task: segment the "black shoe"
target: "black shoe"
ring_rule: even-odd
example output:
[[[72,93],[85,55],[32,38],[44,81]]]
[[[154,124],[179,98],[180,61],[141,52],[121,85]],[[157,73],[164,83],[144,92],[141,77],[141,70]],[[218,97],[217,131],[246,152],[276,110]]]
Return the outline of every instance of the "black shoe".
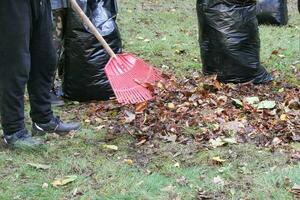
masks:
[[[60,119],[59,117],[54,117],[49,123],[43,124],[37,123],[33,123],[32,128],[32,134],[35,135],[43,135],[47,133],[55,133],[59,135],[65,135],[72,131],[77,130],[80,128],[80,124],[79,122],[63,123]]]
[[[27,130],[24,129],[24,130],[19,131],[11,135],[4,135],[3,139],[4,139],[5,144],[14,148],[27,149],[32,149],[40,147],[43,145],[43,141],[40,139],[35,138],[31,137],[32,136],[28,134]]]
[[[61,106],[65,105],[64,101],[57,96],[55,91],[53,90],[51,90],[50,93],[50,97],[51,105],[54,106]]]

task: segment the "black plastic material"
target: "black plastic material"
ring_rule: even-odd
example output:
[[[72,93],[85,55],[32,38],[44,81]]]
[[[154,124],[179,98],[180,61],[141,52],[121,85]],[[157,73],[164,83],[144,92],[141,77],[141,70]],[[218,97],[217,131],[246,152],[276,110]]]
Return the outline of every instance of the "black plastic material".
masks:
[[[84,26],[79,16],[70,8],[67,9],[67,22],[65,40],[65,54],[63,84],[63,89],[64,97],[69,99],[78,101],[101,100],[106,100],[113,96],[113,92],[109,82],[105,74],[104,69],[110,57],[95,37],[89,32],[88,28]],[[115,1],[116,0],[76,0],[79,5],[97,28],[115,53],[121,53],[122,49],[122,44],[120,34],[116,22],[117,7]]]
[[[260,64],[260,42],[258,28],[258,23],[256,17],[256,5],[254,1],[236,1],[214,0],[197,0],[197,9],[199,25],[199,41],[201,49],[201,55],[204,75],[217,74],[217,79],[224,83],[242,83],[251,81],[256,84],[269,82],[272,78],[270,74]]]
[[[288,21],[288,13],[287,0],[258,0],[257,3],[257,13],[258,11],[257,17],[259,24],[281,25],[287,25]]]

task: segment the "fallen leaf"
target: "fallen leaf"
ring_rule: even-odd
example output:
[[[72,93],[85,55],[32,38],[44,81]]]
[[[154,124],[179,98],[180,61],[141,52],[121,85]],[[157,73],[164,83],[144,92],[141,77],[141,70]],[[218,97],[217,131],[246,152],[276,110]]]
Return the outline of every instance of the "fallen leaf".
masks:
[[[300,142],[300,135],[293,135],[292,137],[293,141],[298,142]]]
[[[66,176],[62,178],[56,179],[52,182],[52,186],[56,187],[61,186],[63,186],[75,181],[78,177],[76,175],[72,175],[70,176]]]
[[[175,143],[177,139],[177,135],[169,135],[165,136],[162,136],[162,137],[166,142],[170,142]]]
[[[299,99],[295,99],[291,100],[288,104],[288,108],[294,110],[299,110],[300,108],[300,103]]]
[[[118,146],[114,145],[105,145],[107,144],[103,145],[103,149],[104,148],[111,150],[118,151]]]
[[[176,187],[172,185],[169,185],[169,186],[162,188],[161,191],[166,192],[170,192],[174,191]]]
[[[223,179],[220,177],[218,176],[213,178],[213,183],[218,185],[223,186],[225,185],[225,183]]]
[[[259,97],[255,97],[257,96],[253,97],[245,97],[243,100],[244,102],[250,105],[255,105],[253,104],[259,103],[260,100]]]
[[[147,142],[147,141],[148,140],[144,139],[134,145],[138,146],[137,147],[141,146]]]
[[[174,167],[179,168],[180,166],[179,162],[178,162],[174,164]]]
[[[222,138],[223,142],[230,144],[237,144],[237,142],[236,138],[232,138],[234,137],[230,138],[223,138],[223,140]]]
[[[223,159],[221,159],[218,155],[217,157],[213,157],[212,159],[213,163],[218,165],[223,163],[227,160]]]
[[[136,104],[135,108],[135,112],[137,113],[141,113],[144,112],[144,111],[147,107],[148,103],[147,102],[144,102]]]
[[[280,120],[283,121],[287,121],[288,118],[286,114],[282,114],[280,117]]]
[[[125,110],[125,115],[126,113],[125,121],[126,119],[125,123],[129,123],[133,122],[136,118],[136,115],[133,113],[127,110]]]
[[[133,163],[133,160],[129,159],[124,159],[124,162],[129,165],[133,165],[134,161]]]
[[[265,100],[267,101],[261,101],[257,106],[258,109],[271,109],[275,108],[276,104],[276,102],[274,101],[269,101]]]
[[[243,106],[243,104],[241,100],[232,98],[233,104],[234,105],[238,108],[242,108]]]
[[[217,90],[221,90],[222,88],[222,87],[221,83],[217,80],[214,81],[214,86]]]
[[[212,147],[215,148],[222,146],[226,144],[226,142],[225,142],[219,137],[215,139],[210,139],[209,141]]]
[[[276,137],[275,137],[272,142],[272,144],[276,146],[280,144],[281,142],[282,144],[282,140],[280,138]]]
[[[279,50],[273,50],[271,54],[273,55],[277,55],[279,52]]]
[[[242,132],[245,128],[244,124],[240,122],[236,121],[229,121],[231,122],[227,122],[222,125],[222,129],[225,131],[232,131],[236,133]]]
[[[168,103],[168,105],[167,105],[169,109],[175,109],[176,107],[174,103]]]
[[[176,178],[176,183],[177,183],[182,186],[186,186],[190,183],[189,182],[186,178],[186,177],[183,176],[181,177],[177,179]]]
[[[42,188],[45,189],[49,187],[48,183],[43,183]]]
[[[40,164],[32,163],[26,163],[32,167],[37,168],[35,169],[39,169],[46,170],[51,168],[51,166],[49,165]]]

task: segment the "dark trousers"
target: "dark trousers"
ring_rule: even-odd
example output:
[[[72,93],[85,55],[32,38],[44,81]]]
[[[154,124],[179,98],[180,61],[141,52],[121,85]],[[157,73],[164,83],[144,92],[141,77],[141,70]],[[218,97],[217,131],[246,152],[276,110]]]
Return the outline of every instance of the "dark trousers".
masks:
[[[1,27],[0,34],[0,102],[1,122],[4,134],[8,135],[25,128],[24,123],[24,96],[26,84],[30,100],[31,111],[30,115],[33,121],[39,123],[47,123],[52,119],[53,115],[51,110],[50,95],[51,84],[56,64],[56,54],[53,46],[52,35],[51,13],[50,0],[0,0],[0,23]]]

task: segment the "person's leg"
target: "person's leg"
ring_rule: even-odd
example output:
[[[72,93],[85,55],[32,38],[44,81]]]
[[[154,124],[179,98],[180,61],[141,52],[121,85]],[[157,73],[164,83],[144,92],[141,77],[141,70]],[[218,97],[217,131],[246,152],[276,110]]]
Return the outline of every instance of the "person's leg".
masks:
[[[29,0],[16,0],[12,1],[0,1],[0,23],[3,28],[0,32],[0,102],[1,122],[4,134],[4,142],[13,147],[20,148],[33,148],[38,147],[42,144],[41,140],[32,138],[27,131],[24,124],[24,98],[25,86],[28,80],[30,68],[30,57],[31,57],[29,48],[30,44],[31,16],[31,8]]]
[[[30,5],[29,0],[16,0],[12,1],[0,1],[0,23],[2,27],[0,34],[0,101],[1,123],[5,135],[11,135],[25,128],[24,123],[24,96],[25,86],[28,79],[30,68],[30,52],[29,48],[30,32]]]
[[[54,132],[58,134],[65,134],[73,130],[77,130],[80,126],[80,123],[63,123],[58,117],[54,117],[51,109],[50,92],[54,73],[56,69],[56,55],[53,44],[51,14],[50,0],[32,0],[42,2],[36,6],[39,14],[34,21],[32,31],[32,37],[30,45],[31,59],[31,69],[28,84],[28,89],[31,107],[31,112],[30,114],[33,122],[32,133],[36,135],[40,135],[49,132]]]
[[[54,75],[51,92],[50,91],[51,98],[51,102],[52,106],[60,106],[64,105],[64,101],[58,97],[61,96],[61,80],[59,79],[61,76],[62,66],[61,68],[62,62],[62,57],[64,49],[63,46],[63,40],[64,32],[63,28],[65,27],[64,24],[65,8],[60,8],[62,9],[56,9],[52,11],[53,17],[53,40],[57,55],[57,64],[56,69],[57,69]]]
[[[31,40],[30,46],[31,58],[31,68],[30,75],[28,83],[28,89],[30,101],[31,109],[30,115],[33,121],[37,123],[45,123],[49,122],[53,118],[53,114],[51,109],[50,94],[51,87],[54,74],[56,66],[56,55],[52,39],[51,9],[49,0],[34,0],[42,3],[32,5],[34,10],[35,10],[37,14],[33,20],[33,24]]]

